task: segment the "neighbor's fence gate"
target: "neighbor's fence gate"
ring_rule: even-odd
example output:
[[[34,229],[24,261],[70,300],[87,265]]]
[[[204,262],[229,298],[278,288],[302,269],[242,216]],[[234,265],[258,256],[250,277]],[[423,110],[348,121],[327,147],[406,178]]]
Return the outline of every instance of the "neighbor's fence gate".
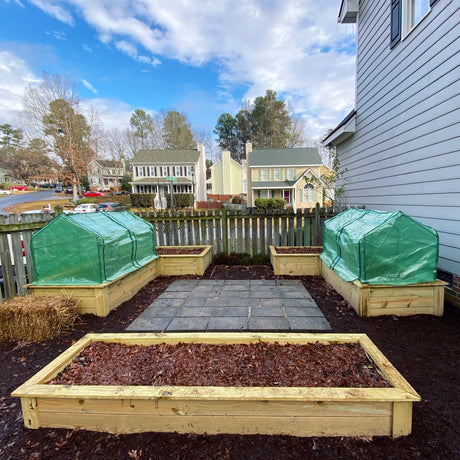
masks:
[[[295,213],[291,211],[270,211],[262,212],[253,210],[245,211],[230,211],[226,210],[195,212],[140,212],[139,215],[154,225],[156,232],[156,242],[157,246],[211,245],[213,254],[223,252],[229,253],[234,252],[254,255],[262,253],[269,254],[269,246],[322,246],[322,230],[324,220],[333,216],[332,210],[320,209],[319,205],[314,209],[299,210]]]
[[[213,254],[223,252],[247,253],[253,255],[261,253],[269,254],[269,246],[322,246],[322,231],[324,220],[334,215],[331,210],[317,208],[312,210],[284,211],[260,212],[252,210],[245,212],[224,210],[196,212],[138,212],[137,214],[154,225],[157,246],[211,245]],[[11,214],[6,218],[0,215],[0,303],[3,299],[28,294],[26,285],[36,280],[31,253],[31,235],[48,223],[53,217],[47,213],[42,214],[20,215]]]

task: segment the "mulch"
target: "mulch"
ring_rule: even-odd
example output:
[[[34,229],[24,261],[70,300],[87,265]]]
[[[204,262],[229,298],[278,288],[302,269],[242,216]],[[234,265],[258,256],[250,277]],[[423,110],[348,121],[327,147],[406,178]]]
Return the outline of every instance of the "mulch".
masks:
[[[316,277],[295,277],[302,281],[330,323],[334,332],[359,332],[368,334],[371,339],[421,396],[423,401],[414,404],[412,433],[408,436],[395,439],[384,437],[364,438],[302,438],[286,436],[244,435],[188,435],[173,433],[147,433],[127,435],[116,435],[79,430],[51,429],[24,429],[19,399],[10,397],[10,393],[86,333],[95,332],[122,332],[157,297],[175,280],[185,277],[163,277],[155,280],[142,289],[131,299],[103,318],[88,315],[82,316],[72,332],[55,339],[38,344],[14,343],[0,346],[0,458],[5,459],[220,459],[351,459],[460,459],[459,400],[460,310],[447,304],[444,316],[417,315],[410,317],[397,317],[359,318],[351,307],[323,279]],[[271,266],[210,266],[203,278],[222,279],[275,279]]]

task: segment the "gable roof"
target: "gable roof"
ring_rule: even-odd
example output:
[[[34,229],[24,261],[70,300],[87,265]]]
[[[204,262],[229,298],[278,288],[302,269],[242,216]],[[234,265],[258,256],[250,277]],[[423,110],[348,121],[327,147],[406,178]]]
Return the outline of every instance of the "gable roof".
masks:
[[[170,163],[181,163],[188,162],[195,163],[199,160],[200,152],[196,149],[183,149],[179,150],[169,149],[144,149],[138,151],[131,161],[134,163],[156,163],[160,162],[165,164]]]
[[[313,147],[314,148],[297,148],[275,149],[254,149],[249,155],[249,167],[268,166],[296,166],[321,165],[322,161],[317,148]]]

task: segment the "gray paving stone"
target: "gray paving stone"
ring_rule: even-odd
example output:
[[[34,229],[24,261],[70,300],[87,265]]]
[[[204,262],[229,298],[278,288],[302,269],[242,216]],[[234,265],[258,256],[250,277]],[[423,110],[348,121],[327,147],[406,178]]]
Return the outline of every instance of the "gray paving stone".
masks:
[[[209,298],[207,299],[204,305],[206,307],[218,307],[223,306],[223,307],[227,306],[228,302],[228,299],[224,297],[220,296],[216,297]]]
[[[261,285],[265,286],[276,285],[276,280],[249,280],[250,282],[250,286],[254,286]]]
[[[192,306],[188,307],[184,307],[179,310],[176,314],[175,317],[209,317],[210,315],[210,308],[205,308],[197,306]]]
[[[311,299],[310,295],[308,293],[304,288],[303,290],[299,290],[281,291],[281,297],[288,299]]]
[[[174,331],[205,331],[207,327],[209,321],[209,317],[174,317],[169,324],[165,330],[170,332]]]
[[[176,282],[174,282],[163,292],[191,292],[195,288],[196,284],[176,284]]]
[[[162,306],[152,305],[145,310],[139,317],[145,318],[160,317],[167,317],[171,318],[176,314],[180,307],[168,306]]]
[[[234,297],[232,298],[228,298],[227,301],[227,306],[232,307],[244,307],[257,306],[259,303],[258,299],[248,298],[250,297]]]
[[[276,291],[273,291],[265,290],[263,291],[251,291],[250,293],[250,297],[253,298],[263,299],[264,298],[269,298],[278,297],[278,293],[275,294]]]
[[[224,280],[224,285],[232,285],[247,286],[247,288],[250,284],[250,280]]]
[[[262,298],[260,302],[261,303],[261,307],[279,307],[283,306],[283,300],[280,298]]]
[[[157,298],[151,306],[160,307],[181,307],[182,305],[185,300],[185,298],[170,298],[172,299],[166,298]]]
[[[236,316],[230,317],[226,316],[220,317],[216,316],[210,318],[208,324],[207,329],[208,331],[215,330],[247,330],[248,322],[248,317],[240,317]]]
[[[290,317],[290,331],[305,331],[326,330],[332,330],[329,324],[325,318],[299,317]]]
[[[207,298],[203,297],[194,297],[192,296],[186,299],[185,299],[182,305],[182,307],[202,307],[206,304]]]
[[[189,296],[190,294],[190,292],[184,291],[165,291],[157,298],[161,299],[172,299],[185,298]]]
[[[249,320],[249,325],[248,329],[257,331],[258,330],[266,330],[264,331],[273,330],[288,330],[289,324],[286,318],[282,317],[251,317]]]
[[[270,307],[251,307],[250,310],[250,316],[253,317],[275,317],[279,316],[280,317],[284,316],[284,312],[282,308],[280,306],[276,307],[277,306],[274,306]]]
[[[317,306],[313,299],[303,298],[305,299],[293,298],[283,298],[283,305],[286,307],[302,307],[317,308]]]
[[[288,317],[324,317],[323,313],[318,309],[320,308],[298,307],[292,307],[284,306],[285,310]]]
[[[281,287],[286,286],[299,286],[299,285],[303,286],[302,282],[299,280],[276,280],[276,285]]]
[[[248,317],[249,313],[249,307],[245,306],[227,306],[225,310],[224,316],[232,317],[235,316]]]
[[[143,318],[139,317],[125,329],[128,331],[162,331],[166,329],[168,325],[171,321],[171,318],[165,318],[167,317],[162,318],[158,317],[154,318]]]

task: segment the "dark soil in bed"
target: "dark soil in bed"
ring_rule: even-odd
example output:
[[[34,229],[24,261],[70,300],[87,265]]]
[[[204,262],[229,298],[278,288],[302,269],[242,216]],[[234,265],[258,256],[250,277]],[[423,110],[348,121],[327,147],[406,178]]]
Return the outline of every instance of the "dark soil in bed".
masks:
[[[23,427],[19,398],[10,398],[10,393],[87,332],[122,332],[176,277],[156,279],[105,318],[84,315],[72,333],[42,344],[0,344],[0,459],[7,459],[219,459],[378,459],[460,459],[459,402],[460,310],[447,304],[444,317],[430,316],[359,318],[354,311],[325,281],[317,277],[295,277],[301,279],[332,326],[332,332],[354,332],[367,333],[371,339],[421,396],[423,401],[414,404],[412,435],[400,438],[377,437],[370,439],[346,438],[301,438],[286,436],[244,435],[190,435],[170,433],[149,433],[126,435],[114,435],[81,430],[49,429],[30,430]],[[271,266],[215,266],[211,265],[203,278],[224,279],[274,279]]]
[[[86,347],[62,372],[48,383],[68,385],[124,385],[133,386],[144,385],[165,386],[278,387],[351,387],[358,388],[391,386],[376,370],[359,344],[336,344],[326,345],[315,343],[305,345],[256,343],[252,344],[225,344],[215,345],[195,343],[180,343],[173,345],[164,343],[146,346],[96,342]]]

